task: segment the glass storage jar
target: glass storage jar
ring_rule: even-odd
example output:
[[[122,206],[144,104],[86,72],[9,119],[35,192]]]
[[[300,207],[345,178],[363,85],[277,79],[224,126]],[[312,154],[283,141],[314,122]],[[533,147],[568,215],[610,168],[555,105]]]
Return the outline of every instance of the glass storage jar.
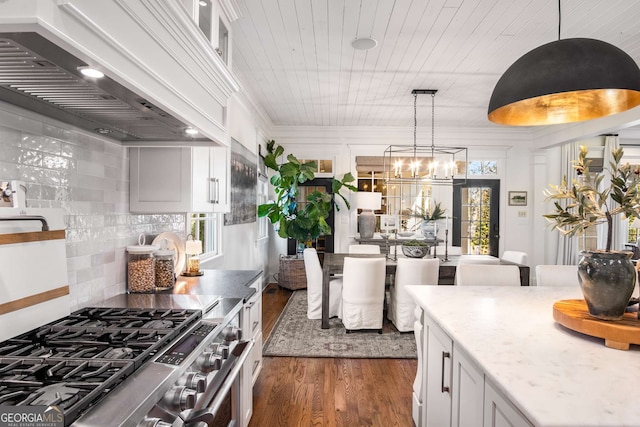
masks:
[[[126,276],[127,293],[152,293],[155,289],[155,265],[154,252],[158,250],[157,246],[144,244],[145,240],[144,235],[141,234],[139,238],[139,245],[127,246],[127,278]]]
[[[161,246],[161,249],[154,253],[155,261],[155,287],[157,291],[163,291],[172,289],[175,283],[175,274],[174,270],[175,262],[175,251],[167,248],[167,240],[163,239]]]

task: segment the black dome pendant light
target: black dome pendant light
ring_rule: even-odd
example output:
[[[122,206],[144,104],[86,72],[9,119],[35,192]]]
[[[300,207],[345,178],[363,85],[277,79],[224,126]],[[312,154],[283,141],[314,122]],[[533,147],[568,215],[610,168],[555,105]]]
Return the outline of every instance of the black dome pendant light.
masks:
[[[558,40],[536,48],[527,53],[510,66],[496,84],[489,103],[488,118],[494,123],[518,126],[533,126],[576,122],[598,118],[622,112],[640,105],[640,70],[632,58],[619,48],[599,40],[584,38],[560,39],[560,0],[558,0],[559,15]]]

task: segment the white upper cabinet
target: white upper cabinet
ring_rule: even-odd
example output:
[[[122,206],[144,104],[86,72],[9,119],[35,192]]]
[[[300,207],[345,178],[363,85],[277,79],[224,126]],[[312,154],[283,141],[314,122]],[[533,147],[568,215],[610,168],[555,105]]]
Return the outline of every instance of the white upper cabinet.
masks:
[[[130,152],[130,211],[134,213],[229,212],[229,148],[225,147],[131,147]]]
[[[231,22],[239,18],[239,13],[234,1],[230,0],[182,0],[183,4],[191,14],[200,29],[222,61],[227,67],[231,68]]]

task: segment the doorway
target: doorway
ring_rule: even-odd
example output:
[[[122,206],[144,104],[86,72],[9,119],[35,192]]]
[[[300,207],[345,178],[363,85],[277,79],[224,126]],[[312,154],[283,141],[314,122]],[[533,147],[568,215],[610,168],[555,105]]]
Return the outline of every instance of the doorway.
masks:
[[[499,248],[499,202],[500,180],[474,179],[469,179],[465,181],[459,180],[454,181],[453,202],[453,230],[452,242],[454,246],[462,246],[462,254],[488,254],[497,257]]]
[[[332,184],[333,178],[316,178],[298,185],[298,197],[297,195],[298,204],[297,209],[303,210],[306,204],[307,196],[311,193],[315,191],[325,192],[331,194],[333,193]],[[334,210],[333,206],[326,221],[331,228],[332,235],[322,235],[313,242],[313,247],[320,253],[334,253]],[[288,255],[296,255],[296,249],[297,240],[289,238],[287,241],[287,251]]]

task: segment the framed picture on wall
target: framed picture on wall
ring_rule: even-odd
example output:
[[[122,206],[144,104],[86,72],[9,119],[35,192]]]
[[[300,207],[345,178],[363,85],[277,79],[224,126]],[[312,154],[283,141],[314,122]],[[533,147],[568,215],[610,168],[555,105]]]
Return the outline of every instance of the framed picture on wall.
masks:
[[[509,191],[508,194],[508,205],[511,206],[526,206],[527,204],[527,192],[525,191]]]

